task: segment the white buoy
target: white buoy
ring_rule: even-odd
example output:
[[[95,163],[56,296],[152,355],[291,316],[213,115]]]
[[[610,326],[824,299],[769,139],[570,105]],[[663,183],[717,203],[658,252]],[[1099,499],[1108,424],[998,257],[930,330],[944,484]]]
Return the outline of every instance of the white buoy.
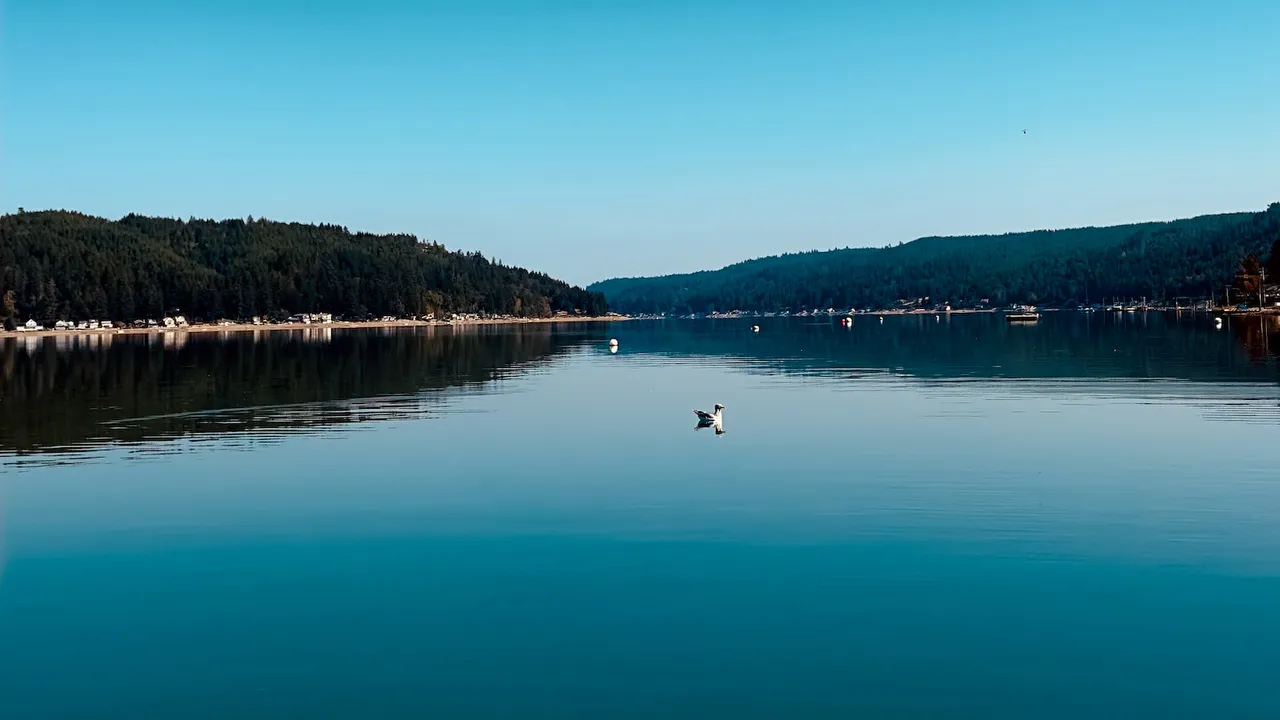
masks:
[[[612,348],[616,348],[619,344],[617,339],[611,339],[609,342],[609,346]]]
[[[752,331],[757,333],[760,331],[760,327],[757,325],[753,325],[752,327]]]

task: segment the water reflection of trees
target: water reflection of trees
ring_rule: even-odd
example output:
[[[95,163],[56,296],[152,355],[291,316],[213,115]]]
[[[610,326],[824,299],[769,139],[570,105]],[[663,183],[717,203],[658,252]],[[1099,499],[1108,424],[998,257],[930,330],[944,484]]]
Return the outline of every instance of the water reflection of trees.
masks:
[[[1274,362],[1280,358],[1280,315],[1264,315],[1262,316],[1244,316],[1236,319],[1230,326],[1233,334],[1255,362]]]
[[[580,340],[553,332],[547,325],[516,328],[491,328],[346,331],[318,328],[287,332],[233,333],[159,333],[142,336],[94,335],[14,339],[0,344],[0,454],[76,449],[111,442],[128,442],[259,429],[285,431],[427,412],[440,401],[438,394],[427,391],[484,384],[560,354]]]
[[[475,387],[544,362],[580,343],[603,343],[607,333],[621,338],[624,357],[699,357],[755,373],[818,374],[830,377],[887,372],[927,380],[979,379],[1060,380],[1161,379],[1275,385],[1280,347],[1280,317],[1238,317],[1218,328],[1204,315],[1055,313],[1030,326],[1013,326],[992,315],[858,318],[850,329],[833,319],[765,319],[748,321],[632,322],[607,330],[602,326],[547,326],[350,330],[316,328],[287,332],[22,337],[0,343],[0,456],[167,438],[221,438],[230,430],[257,430],[241,437],[259,439],[280,433],[434,412],[441,400],[440,388]]]
[[[1255,338],[1258,317],[1250,330],[1247,322],[1230,322],[1220,330],[1204,315],[1085,313],[1047,313],[1034,325],[1010,325],[999,315],[923,315],[876,318],[862,315],[847,329],[835,319],[767,319],[752,321],[680,321],[627,325],[623,342],[628,351],[668,355],[697,355],[744,359],[756,370],[768,372],[890,372],[922,378],[1151,379],[1246,382],[1276,382],[1275,354],[1278,338]],[[761,333],[750,332],[751,323],[761,324]],[[1253,351],[1269,345],[1272,355]]]

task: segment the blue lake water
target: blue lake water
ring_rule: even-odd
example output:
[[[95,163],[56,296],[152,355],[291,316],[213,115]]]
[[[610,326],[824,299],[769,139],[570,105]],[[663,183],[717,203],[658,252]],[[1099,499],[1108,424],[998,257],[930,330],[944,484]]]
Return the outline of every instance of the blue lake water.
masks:
[[[0,341],[0,718],[984,717],[1280,717],[1280,451],[1279,325],[1255,318],[1217,329],[1203,316],[1049,314],[1032,326],[1011,326],[994,316],[858,318],[851,329],[825,318],[283,333]],[[694,409],[726,404],[722,433],[695,429]]]

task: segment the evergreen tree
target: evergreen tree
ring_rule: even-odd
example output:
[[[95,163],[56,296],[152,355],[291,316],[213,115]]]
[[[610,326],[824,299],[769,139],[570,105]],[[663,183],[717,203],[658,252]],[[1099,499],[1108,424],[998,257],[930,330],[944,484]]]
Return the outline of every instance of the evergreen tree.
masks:
[[[351,233],[341,226],[270,222],[259,218],[224,220],[181,220],[130,215],[116,222],[68,211],[11,214],[0,218],[0,293],[46,324],[61,319],[111,319],[129,321],[181,312],[195,321],[324,312],[353,317],[458,313],[516,314],[528,317],[550,315],[555,309],[600,316],[608,310],[604,297],[528,270],[493,263],[479,254],[449,251],[438,243],[423,243],[413,236]]]
[[[1266,256],[1280,236],[1280,203],[1263,212],[1207,216],[1171,222],[986,236],[921,239],[897,246],[800,253],[748,261],[715,271],[650,278],[622,278],[601,282],[587,288],[604,294],[613,308],[625,312],[708,312],[714,309],[762,311],[896,307],[899,301],[930,297],[932,303],[963,306],[1019,303],[1076,304],[1114,298],[1172,299],[1179,297],[1208,297],[1232,282],[1240,259],[1250,254]],[[1271,251],[1268,275],[1280,279],[1280,254]]]
[[[3,319],[4,328],[11,331],[15,329],[17,324],[18,312],[16,301],[16,295],[14,289],[9,289],[4,293],[2,307],[0,307],[0,315]]]

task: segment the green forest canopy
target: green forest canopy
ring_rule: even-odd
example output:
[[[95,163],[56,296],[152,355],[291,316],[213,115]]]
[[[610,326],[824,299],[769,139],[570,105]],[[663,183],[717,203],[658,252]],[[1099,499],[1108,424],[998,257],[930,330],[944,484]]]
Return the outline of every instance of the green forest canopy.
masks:
[[[46,324],[58,319],[107,319],[129,321],[181,312],[193,319],[241,318],[326,312],[350,318],[468,312],[544,317],[560,310],[600,316],[608,310],[603,296],[528,270],[506,266],[475,253],[455,252],[406,234],[382,235],[349,232],[345,227],[253,220],[182,220],[131,215],[116,221],[65,211],[21,212],[0,217],[0,315],[6,322],[29,317]]]
[[[1170,222],[962,237],[928,237],[891,247],[815,251],[746,261],[715,271],[647,278],[619,278],[593,284],[587,289],[603,293],[615,310],[629,313],[797,310],[819,308],[888,308],[902,299],[928,298],[962,307],[988,300],[993,304],[1101,302],[1106,298],[1149,298],[1206,297],[1223,292],[1246,256],[1270,257],[1268,274],[1280,279],[1280,241],[1280,206],[1277,202],[1263,212],[1210,215]]]

